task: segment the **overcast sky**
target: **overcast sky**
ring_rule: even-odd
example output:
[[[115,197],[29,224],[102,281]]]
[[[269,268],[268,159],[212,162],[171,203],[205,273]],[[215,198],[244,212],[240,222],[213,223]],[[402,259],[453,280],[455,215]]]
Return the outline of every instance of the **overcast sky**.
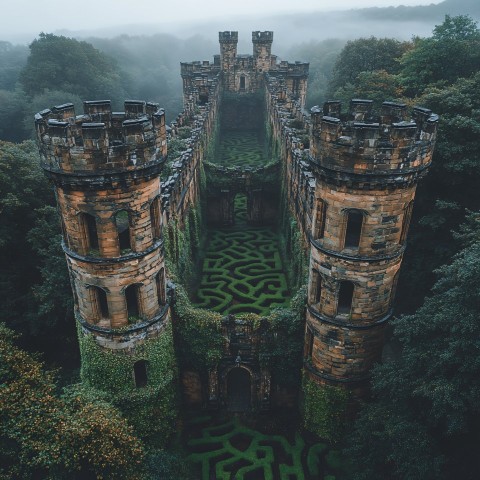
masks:
[[[335,10],[375,6],[424,5],[441,2],[438,0],[263,0],[87,0],[74,1],[62,0],[1,0],[0,39],[7,39],[28,34],[35,36],[40,32],[53,32],[63,29],[75,31],[96,29],[131,24],[165,24],[182,22],[189,23],[222,17],[228,18],[236,15],[260,16],[292,12],[305,12],[317,10]]]

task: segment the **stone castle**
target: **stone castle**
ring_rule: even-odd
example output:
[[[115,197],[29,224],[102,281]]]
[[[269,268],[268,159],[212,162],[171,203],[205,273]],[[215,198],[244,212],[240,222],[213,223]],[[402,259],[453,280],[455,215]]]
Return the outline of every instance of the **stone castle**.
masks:
[[[226,315],[219,328],[224,342],[221,359],[203,369],[190,366],[173,375],[174,367],[158,360],[165,349],[175,357],[175,285],[165,264],[165,231],[172,221],[182,228],[191,210],[202,203],[209,226],[229,226],[235,222],[235,197],[246,195],[246,220],[248,225],[275,225],[283,202],[295,223],[304,253],[309,258],[307,302],[305,308],[303,376],[320,388],[332,387],[347,390],[356,398],[367,395],[370,368],[381,359],[386,324],[391,316],[398,276],[404,251],[417,183],[426,173],[431,162],[438,119],[430,110],[385,102],[377,113],[371,100],[354,99],[343,113],[339,102],[330,101],[305,113],[309,63],[279,61],[271,52],[273,32],[252,32],[253,55],[237,54],[238,32],[219,32],[220,52],[212,61],[182,63],[184,110],[171,125],[166,125],[164,111],[156,104],[140,101],[126,101],[123,112],[113,112],[109,101],[85,101],[83,114],[78,115],[69,103],[36,114],[36,127],[43,168],[55,186],[63,231],[63,244],[71,279],[81,347],[83,378],[95,386],[114,393],[117,386],[104,382],[112,365],[121,365],[116,382],[131,393],[150,385],[160,397],[167,385],[180,384],[183,403],[221,408],[227,404],[236,379],[249,390],[245,409],[267,409],[283,402],[269,367],[259,360],[258,351],[266,330],[238,315]],[[264,142],[272,161],[266,165],[242,167],[210,163],[223,131],[247,132],[264,131]],[[183,149],[170,154],[169,149],[184,133]],[[170,170],[168,178],[161,173],[167,162]]]

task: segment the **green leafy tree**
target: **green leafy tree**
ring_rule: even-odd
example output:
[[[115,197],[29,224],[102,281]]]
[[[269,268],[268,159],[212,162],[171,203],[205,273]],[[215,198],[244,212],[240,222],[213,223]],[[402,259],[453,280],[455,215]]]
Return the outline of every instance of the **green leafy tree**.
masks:
[[[54,203],[53,191],[42,171],[37,146],[31,141],[16,145],[0,141],[0,300],[1,304],[0,319],[19,332],[23,333],[23,344],[30,349],[46,352],[47,360],[61,363],[72,367],[78,365],[78,350],[74,326],[70,284],[64,256],[61,246],[61,232],[59,220]]]
[[[379,39],[373,36],[369,38],[362,38],[348,42],[340,53],[334,66],[332,78],[330,84],[330,92],[332,93],[350,83],[356,85],[357,77],[363,72],[373,72],[379,70],[384,70],[391,74],[399,73],[400,67],[398,60],[403,54],[411,48],[410,42],[401,42],[397,40],[388,38],[383,38]]]
[[[41,33],[38,39],[34,40],[30,46],[30,54],[27,63],[20,76],[20,81],[27,95],[32,97],[42,93],[47,89],[65,91],[77,95],[83,99],[97,99],[101,98],[124,99],[126,95],[122,85],[120,72],[116,64],[111,58],[94,48],[91,44],[62,36]]]
[[[423,96],[420,102],[440,115],[437,139],[432,166],[428,175],[421,183],[417,193],[411,231],[409,235],[408,246],[399,283],[399,306],[401,310],[411,312],[418,308],[434,282],[433,270],[451,259],[456,249],[451,232],[457,230],[464,219],[466,209],[473,210],[480,210],[480,199],[478,195],[478,185],[480,181],[480,86],[480,72],[469,79],[459,79],[452,87],[431,89],[429,93]]]
[[[13,332],[0,323],[0,402],[2,406],[0,414],[0,449],[1,453],[0,472],[2,478],[27,480],[35,478],[54,479],[105,479],[109,478],[130,479],[138,478],[144,454],[143,444],[132,434],[132,429],[115,409],[97,394],[79,387],[71,388],[61,396],[57,394],[54,375],[44,370],[42,362],[15,346]]]
[[[401,59],[403,81],[409,95],[413,96],[421,94],[431,85],[436,84],[441,86],[451,84],[460,78],[469,77],[480,69],[480,32],[475,21],[471,17],[464,15],[453,17],[446,15],[445,20],[442,24],[435,27],[432,37],[423,39],[417,38],[413,49],[407,51]]]
[[[377,367],[374,372],[373,382],[374,400],[363,408],[350,440],[351,463],[357,466],[356,479],[419,479],[476,478],[480,464],[478,454],[480,418],[480,389],[478,379],[480,375],[480,323],[478,319],[480,304],[480,292],[477,286],[480,273],[480,228],[479,215],[470,214],[469,221],[456,237],[466,247],[456,255],[452,263],[438,270],[439,278],[433,290],[433,294],[414,315],[402,317],[394,322],[395,336],[404,349],[400,358]]]
[[[377,70],[372,72],[365,71],[360,73],[354,83],[349,83],[337,90],[334,96],[337,99],[342,101],[344,105],[348,105],[352,98],[366,98],[374,101],[374,107],[378,112],[383,101],[389,101],[402,100],[403,93],[403,89],[398,75],[393,75],[384,70]]]

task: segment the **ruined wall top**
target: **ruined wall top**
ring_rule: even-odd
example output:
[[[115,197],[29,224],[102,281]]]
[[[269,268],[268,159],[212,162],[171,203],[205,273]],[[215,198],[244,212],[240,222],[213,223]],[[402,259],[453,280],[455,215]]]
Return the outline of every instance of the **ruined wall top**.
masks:
[[[341,103],[336,101],[326,102],[322,108],[316,106],[311,109],[312,129],[311,154],[315,163],[328,169],[352,173],[365,174],[373,174],[406,173],[424,168],[431,163],[438,122],[438,116],[426,108],[416,107],[410,112],[406,105],[390,102],[383,102],[379,116],[373,116],[373,104],[372,100],[355,99],[350,102],[349,112],[345,114],[341,114]]]
[[[255,43],[272,43],[273,41],[273,31],[262,31],[264,32],[259,31],[256,31],[252,32],[252,42]]]
[[[219,32],[219,42],[222,43],[237,43],[238,41],[238,31],[222,31],[224,32]]]
[[[125,101],[123,112],[112,112],[110,100],[84,101],[84,115],[76,115],[73,104],[69,103],[44,110],[35,115],[36,130],[42,161],[42,166],[53,173],[79,173],[83,174],[124,170],[134,170],[144,166],[162,163],[167,153],[165,114],[163,109],[159,109],[158,104],[132,100]]]

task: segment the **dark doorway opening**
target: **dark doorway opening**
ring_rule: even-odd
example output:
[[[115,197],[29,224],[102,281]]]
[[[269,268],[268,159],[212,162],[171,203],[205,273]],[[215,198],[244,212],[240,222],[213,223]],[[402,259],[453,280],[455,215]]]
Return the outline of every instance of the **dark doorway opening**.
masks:
[[[146,386],[148,382],[147,371],[147,362],[144,360],[139,360],[141,361],[137,361],[134,365],[134,376],[135,384],[137,388],[145,387]]]
[[[244,412],[249,410],[251,405],[251,377],[249,371],[240,367],[235,367],[228,373],[227,382],[227,407],[230,412]]]
[[[125,295],[127,307],[127,313],[129,321],[137,320],[139,316],[138,293],[138,285],[131,285],[125,289]]]

